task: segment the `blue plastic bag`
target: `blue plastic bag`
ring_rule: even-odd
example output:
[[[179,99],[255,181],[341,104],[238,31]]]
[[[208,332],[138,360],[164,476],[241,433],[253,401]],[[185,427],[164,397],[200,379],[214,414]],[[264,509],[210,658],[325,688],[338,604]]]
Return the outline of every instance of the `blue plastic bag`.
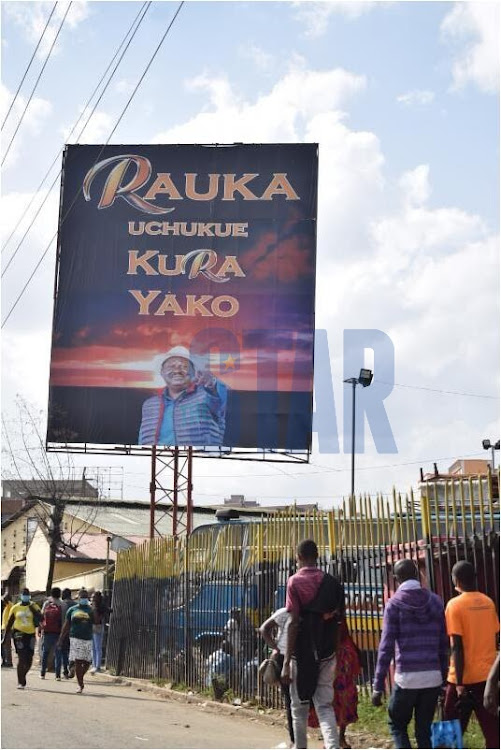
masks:
[[[442,748],[455,749],[463,749],[463,742],[460,721],[457,719],[446,721],[437,721],[432,724],[431,730],[432,749]]]

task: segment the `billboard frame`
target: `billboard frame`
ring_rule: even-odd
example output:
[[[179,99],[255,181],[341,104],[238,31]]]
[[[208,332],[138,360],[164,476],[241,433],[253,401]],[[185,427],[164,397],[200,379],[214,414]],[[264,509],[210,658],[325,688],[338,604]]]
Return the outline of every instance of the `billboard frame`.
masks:
[[[180,458],[204,458],[247,461],[258,461],[276,463],[309,464],[312,451],[314,390],[312,385],[310,396],[310,424],[309,443],[307,448],[296,450],[284,448],[242,447],[200,447],[147,445],[90,443],[72,443],[45,441],[46,452],[73,454],[92,455],[147,456],[153,461],[153,449],[156,449],[156,457],[168,457],[176,447]],[[66,144],[62,156],[58,226],[57,233],[53,296],[51,350],[52,354],[54,343],[56,319],[56,304],[59,290],[61,253],[61,228],[77,200],[78,192],[73,198],[67,213],[63,216],[63,197],[66,161],[68,152],[67,146],[84,144]],[[231,143],[195,143],[178,145],[223,149],[244,146],[290,146],[287,142],[268,144],[235,142]],[[317,226],[317,215],[315,215],[315,236],[313,306],[313,331],[315,331],[316,307]],[[130,144],[106,143],[101,148],[96,163],[108,146],[130,148]],[[315,340],[313,336],[312,353],[312,380],[314,377],[315,355]],[[317,154],[317,181],[319,143],[305,143],[304,145],[316,146]],[[49,392],[47,401],[50,414],[51,396],[49,383]]]
[[[83,444],[46,442],[45,447],[47,452],[89,455],[107,455],[132,456],[138,457],[143,456],[152,456],[153,448],[156,448],[156,456],[169,455],[175,447],[179,447],[179,456],[185,458],[191,450],[193,458],[199,458],[229,460],[257,461],[275,463],[310,463],[311,449],[300,451],[289,451],[282,449],[258,448],[254,449],[246,448],[226,448],[210,449],[190,447],[170,446],[162,446],[112,445],[81,443]]]

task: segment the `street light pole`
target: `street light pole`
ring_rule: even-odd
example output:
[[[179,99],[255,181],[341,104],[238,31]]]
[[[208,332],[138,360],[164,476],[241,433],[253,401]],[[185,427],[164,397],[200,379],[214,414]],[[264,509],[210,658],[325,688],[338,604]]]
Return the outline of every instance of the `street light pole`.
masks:
[[[344,380],[343,382],[352,385],[352,429],[351,452],[351,489],[349,505],[350,513],[350,517],[355,516],[355,440],[356,434],[355,427],[356,405],[356,386],[360,383],[363,387],[367,387],[372,382],[373,374],[370,370],[364,368],[360,370],[360,374],[358,378],[353,377]]]
[[[357,380],[353,379],[352,386],[352,442],[351,473],[351,500],[354,508],[355,502],[355,424],[356,402],[356,381]]]
[[[493,473],[495,470],[495,451],[500,451],[500,440],[494,443],[491,442],[489,438],[482,440],[482,445],[485,450],[491,449],[491,468]]]

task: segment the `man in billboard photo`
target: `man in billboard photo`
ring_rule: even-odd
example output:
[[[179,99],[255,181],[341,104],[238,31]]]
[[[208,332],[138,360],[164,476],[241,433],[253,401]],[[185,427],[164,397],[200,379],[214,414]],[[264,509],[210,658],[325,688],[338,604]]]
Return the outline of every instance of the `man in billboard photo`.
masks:
[[[175,345],[167,354],[162,363],[160,372],[166,386],[160,394],[148,398],[144,403],[142,409],[142,418],[138,441],[138,445],[180,445],[219,446],[223,444],[226,419],[226,410],[228,387],[207,370],[196,370],[195,364],[187,348]]]

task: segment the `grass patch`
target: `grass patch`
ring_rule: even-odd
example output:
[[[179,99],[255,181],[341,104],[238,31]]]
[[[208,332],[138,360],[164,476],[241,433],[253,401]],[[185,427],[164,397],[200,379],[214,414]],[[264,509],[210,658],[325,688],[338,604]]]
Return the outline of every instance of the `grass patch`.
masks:
[[[358,708],[359,721],[355,724],[348,726],[348,732],[352,729],[355,733],[357,730],[370,733],[382,739],[388,738],[388,747],[392,747],[392,743],[388,725],[388,717],[386,704],[379,708],[373,707],[369,696],[360,692]],[[485,747],[485,742],[480,727],[476,721],[476,717],[472,716],[468,729],[464,737],[464,746],[470,750],[477,750]],[[414,734],[413,721],[409,726],[409,736],[412,742],[414,741],[413,732]]]

